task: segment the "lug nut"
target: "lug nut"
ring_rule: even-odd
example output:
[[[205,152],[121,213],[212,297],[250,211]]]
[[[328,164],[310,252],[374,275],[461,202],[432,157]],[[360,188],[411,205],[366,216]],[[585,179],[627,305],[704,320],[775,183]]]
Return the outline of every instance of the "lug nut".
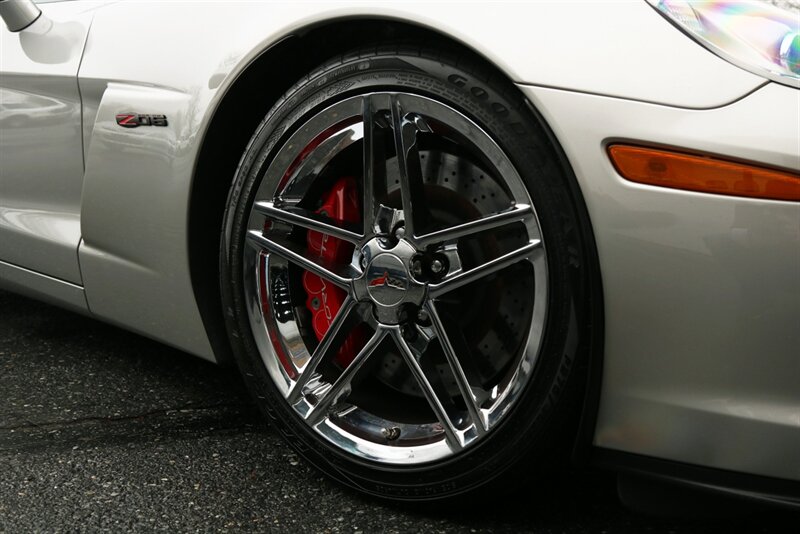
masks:
[[[366,256],[361,256],[360,263],[360,264],[363,270],[367,268],[367,260]]]
[[[441,274],[444,270],[444,264],[441,260],[437,259],[434,259],[431,263],[430,267],[431,271],[432,272],[437,275]]]
[[[422,275],[423,271],[423,267],[422,262],[418,259],[414,259],[411,264],[411,271],[414,276],[418,277]]]
[[[428,324],[430,320],[429,314],[428,314],[427,310],[421,308],[418,312],[417,317],[417,321],[422,324]]]
[[[405,230],[404,226],[401,225],[396,228],[395,233],[395,237],[398,241],[399,240],[403,239],[405,236]]]

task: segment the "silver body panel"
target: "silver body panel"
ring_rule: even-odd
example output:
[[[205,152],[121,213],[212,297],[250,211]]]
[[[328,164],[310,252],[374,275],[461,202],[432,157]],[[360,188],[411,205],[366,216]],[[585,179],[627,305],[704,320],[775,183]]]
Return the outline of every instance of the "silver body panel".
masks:
[[[0,81],[0,215],[0,260],[4,261],[76,284],[82,283],[76,250],[81,237],[80,224],[81,191],[84,173],[81,134],[81,102],[76,78],[91,17],[90,13],[75,13],[63,6],[54,6],[21,33],[0,31],[0,47],[2,51],[2,77]]]
[[[59,64],[23,50],[22,36],[0,28],[2,89],[52,97],[65,109],[63,117],[46,112],[44,100],[28,104],[48,119],[48,128],[37,128],[37,151],[3,149],[0,205],[0,283],[79,308],[83,295],[92,314],[208,359],[214,359],[190,282],[187,230],[190,193],[198,155],[206,129],[227,89],[253,59],[296,30],[331,19],[368,16],[393,18],[435,29],[477,50],[515,81],[546,118],[565,150],[579,180],[597,238],[604,290],[606,330],[603,389],[595,443],[604,447],[716,467],[800,480],[800,356],[797,349],[800,326],[800,209],[797,204],[677,192],[631,184],[616,176],[603,150],[609,139],[629,139],[718,153],[793,169],[800,169],[800,92],[771,84],[714,56],[680,33],[643,2],[511,3],[493,8],[503,16],[488,17],[481,5],[441,3],[264,3],[111,2],[74,1],[40,6],[49,19],[72,21],[89,31],[84,53]],[[169,128],[121,129],[114,121],[121,111],[168,115]],[[38,119],[33,111],[19,130],[2,127],[3,144],[20,143]],[[15,177],[33,171],[50,179],[35,183]],[[22,225],[11,210],[25,210],[32,222]],[[147,20],[136,32],[121,31],[135,20]],[[55,82],[57,92],[40,88]]]
[[[603,381],[595,444],[603,447],[732,470],[800,480],[800,252],[800,204],[709,195],[634,184],[618,176],[605,153],[607,142],[623,139],[640,140],[743,158],[790,169],[800,169],[800,127],[786,117],[800,117],[800,92],[772,83],[740,101],[714,110],[694,111],[529,86],[525,91],[553,127],[578,176],[593,222],[603,280],[605,307],[605,343]]]
[[[26,295],[78,312],[86,314],[88,311],[83,288],[78,285],[54,278],[7,263],[0,261],[0,287]]]

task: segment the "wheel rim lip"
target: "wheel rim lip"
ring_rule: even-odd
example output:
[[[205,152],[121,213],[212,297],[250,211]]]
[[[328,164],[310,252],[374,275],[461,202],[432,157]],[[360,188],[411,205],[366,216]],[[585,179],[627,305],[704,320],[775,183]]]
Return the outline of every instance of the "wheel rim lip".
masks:
[[[325,137],[316,147],[332,144],[337,149],[328,161],[346,147],[363,139],[364,126],[353,119],[361,118],[360,100],[369,95],[402,95],[404,99],[421,99],[427,106],[442,107],[469,124],[468,134],[482,136],[502,157],[499,161],[506,170],[501,172],[494,164],[491,168],[517,201],[521,195],[532,209],[532,215],[526,225],[530,237],[532,231],[541,242],[539,261],[533,265],[534,297],[530,328],[524,336],[522,354],[517,354],[514,369],[495,387],[501,393],[485,415],[489,434],[515,405],[518,398],[531,379],[541,349],[547,313],[548,286],[546,253],[539,220],[527,189],[510,160],[489,134],[469,118],[446,104],[421,95],[405,92],[380,92],[346,98],[316,113],[280,145],[257,189],[255,199],[290,201],[301,199],[317,176],[299,175],[304,169],[304,161],[297,165],[298,154],[286,149],[288,145],[303,139],[313,141],[321,136]],[[270,273],[288,269],[289,262],[273,254],[266,254],[251,247],[244,247],[244,289],[248,317],[255,341],[265,367],[276,386],[285,398],[293,383],[293,375],[280,363],[282,351],[288,351],[293,362],[302,366],[310,355],[296,348],[297,342],[302,341],[296,321],[278,322],[271,306],[261,306],[264,296],[270,303],[272,289],[261,285],[275,282]],[[339,411],[346,412],[343,416],[329,416],[310,428],[338,449],[364,460],[390,465],[416,465],[448,458],[456,454],[445,441],[443,431],[436,432],[436,423],[428,424],[428,441],[418,440],[412,445],[405,446],[400,442],[390,445],[365,438],[352,430],[353,426],[373,424],[378,420],[395,426],[400,423],[388,421],[357,407]],[[471,426],[463,433],[465,449],[481,441],[480,436],[468,436]],[[294,405],[292,409],[302,417],[303,408]],[[339,114],[347,110],[356,115]]]

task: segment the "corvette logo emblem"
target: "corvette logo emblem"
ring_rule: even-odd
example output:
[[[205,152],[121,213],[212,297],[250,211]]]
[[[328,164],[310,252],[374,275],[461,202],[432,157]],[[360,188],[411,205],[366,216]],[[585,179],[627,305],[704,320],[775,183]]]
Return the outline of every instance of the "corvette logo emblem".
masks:
[[[393,306],[403,301],[409,286],[408,274],[402,260],[390,253],[384,253],[375,257],[369,265],[366,274],[366,289],[373,301],[377,304],[383,306]]]
[[[401,279],[394,279],[389,276],[388,271],[384,271],[383,275],[376,277],[372,279],[368,282],[369,287],[375,287],[384,286],[396,289],[402,290],[406,289],[405,285]]]
[[[168,124],[167,119],[165,115],[155,115],[126,113],[121,113],[116,115],[116,121],[119,126],[126,128],[135,128],[141,126],[153,126],[166,127]]]

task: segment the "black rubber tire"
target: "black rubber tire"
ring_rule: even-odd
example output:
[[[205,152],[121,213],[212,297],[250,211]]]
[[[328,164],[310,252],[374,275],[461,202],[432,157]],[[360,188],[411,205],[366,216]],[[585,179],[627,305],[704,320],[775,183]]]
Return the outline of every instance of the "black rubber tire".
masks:
[[[588,351],[591,262],[587,258],[587,238],[581,235],[586,222],[575,179],[546,127],[513,84],[471,54],[407,47],[384,47],[358,50],[329,62],[297,83],[273,107],[255,133],[242,158],[229,194],[221,243],[221,287],[227,327],[237,363],[258,406],[298,453],[336,480],[370,494],[390,499],[412,501],[448,498],[486,486],[487,482],[502,480],[502,488],[514,487],[514,480],[525,482],[555,464],[552,459],[569,455],[578,424],[585,385]],[[245,226],[262,173],[282,143],[306,117],[345,97],[378,90],[400,90],[435,98],[464,113],[490,133],[512,161],[532,194],[547,248],[549,277],[549,304],[544,339],[535,373],[510,414],[482,440],[455,456],[439,462],[405,468],[374,464],[339,451],[320,438],[290,409],[268,375],[254,341],[243,300],[242,259]]]

